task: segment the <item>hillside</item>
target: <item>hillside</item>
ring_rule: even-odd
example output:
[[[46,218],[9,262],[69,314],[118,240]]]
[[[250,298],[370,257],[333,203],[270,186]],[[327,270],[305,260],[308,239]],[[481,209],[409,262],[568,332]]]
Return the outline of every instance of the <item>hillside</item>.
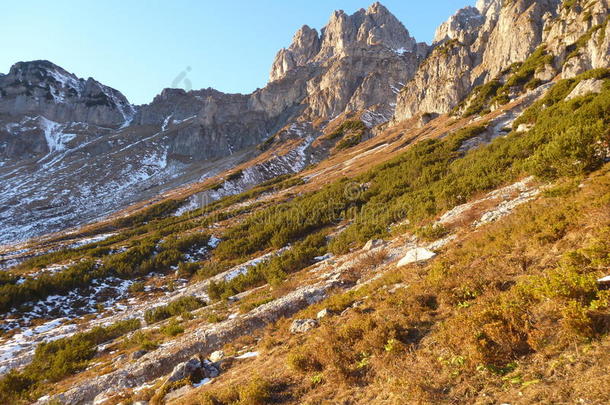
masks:
[[[392,14],[378,2],[351,15],[336,11],[321,34],[305,25],[275,58],[268,87],[250,95],[225,95],[210,89],[190,92],[166,90],[148,106],[132,107],[117,91],[77,78],[47,62],[14,67],[13,76],[42,69],[61,73],[76,91],[66,109],[36,105],[18,112],[1,110],[12,102],[0,98],[0,118],[38,114],[35,124],[63,130],[48,150],[33,150],[11,138],[12,157],[1,186],[50,197],[42,167],[65,188],[65,176],[88,175],[109,188],[95,188],[100,205],[76,222],[46,206],[28,222],[17,210],[29,211],[36,199],[28,197],[2,214],[6,232],[0,276],[0,403],[56,404],[265,404],[608,403],[610,327],[610,38],[607,0],[485,0],[461,10],[438,28],[433,45],[418,43]],[[84,156],[124,166],[128,172],[144,170],[145,154],[157,147],[186,164],[170,174],[163,169],[140,176],[127,188],[99,175],[109,166],[93,162],[81,168]],[[64,131],[81,118],[107,132],[89,129],[68,140]],[[123,109],[88,105],[98,88]],[[208,136],[230,141],[226,149],[210,150]],[[14,235],[37,236],[24,242]]]

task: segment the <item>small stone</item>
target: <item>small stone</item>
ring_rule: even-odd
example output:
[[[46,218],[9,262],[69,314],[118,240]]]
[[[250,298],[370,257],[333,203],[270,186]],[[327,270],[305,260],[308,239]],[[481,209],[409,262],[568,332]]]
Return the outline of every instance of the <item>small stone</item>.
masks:
[[[363,250],[368,251],[372,250],[373,249],[384,245],[385,243],[385,241],[381,239],[373,239],[371,240],[370,240],[364,245]]]
[[[219,361],[223,359],[225,356],[224,352],[220,350],[216,351],[215,351],[209,356],[209,360],[214,363]]]
[[[136,360],[140,358],[146,354],[149,353],[145,350],[138,350],[134,352],[131,357],[132,360]]]
[[[326,317],[330,315],[331,314],[329,310],[326,308],[318,312],[316,317],[318,318],[316,319],[321,319]]]
[[[318,326],[318,322],[313,319],[297,319],[293,321],[293,322],[290,328],[290,333],[296,334],[305,333],[314,328]]]

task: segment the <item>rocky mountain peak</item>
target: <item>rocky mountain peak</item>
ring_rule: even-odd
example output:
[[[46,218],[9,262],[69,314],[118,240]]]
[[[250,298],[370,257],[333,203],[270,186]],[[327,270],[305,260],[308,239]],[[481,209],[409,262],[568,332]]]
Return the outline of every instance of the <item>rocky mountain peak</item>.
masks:
[[[321,41],[317,31],[304,24],[295,34],[292,43],[287,49],[281,49],[278,53],[272,66],[270,77],[270,81],[278,80],[283,77],[288,71],[300,66],[304,65],[314,57],[319,52]]]
[[[475,7],[479,10],[480,14],[489,18],[498,15],[502,6],[502,0],[478,0]]]
[[[435,34],[434,41],[435,44],[439,44],[451,40],[457,40],[462,43],[472,43],[476,38],[477,30],[485,21],[485,16],[481,14],[480,10],[474,7],[466,7],[461,9],[438,27]]]
[[[316,59],[323,60],[333,56],[345,57],[370,46],[382,46],[394,50],[415,51],[416,43],[402,23],[384,6],[377,1],[367,9],[361,9],[351,15],[347,15],[344,11],[337,11],[332,15],[328,24],[322,31],[322,43],[321,50]]]
[[[361,9],[350,15],[341,10],[333,12],[326,26],[322,29],[320,34],[315,30],[305,25],[297,31],[290,46],[279,51],[272,66],[270,77],[271,82],[284,77],[289,70],[312,63],[323,63],[331,58],[359,55],[373,47],[381,47],[401,53],[422,51],[422,45],[418,45],[401,22],[384,6],[380,2],[375,2],[366,9]]]
[[[37,61],[19,62],[11,67],[8,74],[0,77],[0,86],[2,93],[0,100],[0,113],[16,116],[27,114],[37,114],[57,122],[82,122],[110,127],[122,125],[131,119],[135,112],[133,107],[119,91],[104,85],[91,78],[85,80],[46,60],[35,60]]]
[[[49,90],[53,90],[50,96],[59,102],[64,101],[65,92],[74,95],[79,95],[83,90],[85,81],[68,72],[59,66],[45,60],[35,60],[37,61],[18,62],[11,67],[7,76],[13,80],[13,84],[21,83],[28,87],[43,87],[54,86]]]

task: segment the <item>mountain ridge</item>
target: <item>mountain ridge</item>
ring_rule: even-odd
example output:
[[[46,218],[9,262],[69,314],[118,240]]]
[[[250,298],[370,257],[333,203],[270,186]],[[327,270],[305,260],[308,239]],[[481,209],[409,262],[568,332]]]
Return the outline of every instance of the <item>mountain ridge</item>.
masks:
[[[97,85],[92,79],[85,81],[68,73],[76,99],[86,86],[102,89],[91,98],[72,103],[73,111],[63,107],[71,105],[52,98],[57,86],[66,94],[70,91],[52,77],[57,65],[47,65],[47,72],[35,62],[16,65],[2,80],[16,82],[32,67],[36,77],[26,78],[37,91],[31,94],[25,86],[5,88],[11,95],[0,99],[0,138],[7,146],[0,150],[1,163],[0,176],[11,176],[11,182],[4,182],[6,195],[0,204],[13,205],[0,220],[10,232],[5,233],[0,242],[16,241],[86,223],[112,213],[117,206],[122,207],[188,182],[196,181],[217,173],[208,163],[219,160],[230,162],[234,166],[256,153],[254,147],[293,123],[329,120],[344,112],[369,109],[387,121],[393,113],[392,101],[399,87],[410,78],[423,58],[423,53],[397,53],[385,46],[369,43],[380,40],[390,45],[406,45],[413,42],[405,28],[380,3],[350,15],[343,13],[332,14],[327,29],[329,34],[320,43],[320,50],[325,56],[289,70],[263,88],[248,94],[227,94],[211,89],[186,91],[166,88],[147,105],[132,107],[118,91]],[[62,138],[61,133],[67,133],[68,140],[60,156],[47,145],[47,158],[42,153],[46,138]],[[54,122],[55,133],[39,125],[35,128],[19,124],[40,115]],[[89,172],[82,179],[90,184],[83,186],[70,170],[84,170],[82,163],[86,154],[92,157]],[[32,184],[31,188],[17,187],[24,199],[15,205],[8,188],[15,188],[13,182]],[[43,188],[34,186],[33,177],[44,183],[47,176],[64,179],[60,182],[51,180]],[[319,136],[320,131],[308,126],[313,131],[296,136],[302,139]],[[324,153],[313,149],[305,153],[318,160]],[[110,194],[113,202],[107,204],[96,201]],[[94,162],[99,159],[110,170],[96,173],[102,166]],[[29,137],[15,131],[18,126],[28,129]],[[158,163],[136,169],[138,161]],[[52,166],[36,163],[42,158],[52,161]],[[30,139],[38,139],[39,147],[31,147]]]

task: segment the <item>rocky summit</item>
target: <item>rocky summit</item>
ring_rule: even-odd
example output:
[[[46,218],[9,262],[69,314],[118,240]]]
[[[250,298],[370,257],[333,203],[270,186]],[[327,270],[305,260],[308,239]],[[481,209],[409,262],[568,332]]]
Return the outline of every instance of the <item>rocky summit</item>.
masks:
[[[268,404],[610,404],[608,349],[610,345],[610,53],[609,0],[482,0],[458,10],[437,28],[431,44],[418,42],[388,9],[378,2],[351,14],[335,10],[321,30],[303,25],[272,61],[268,84],[250,94],[226,94],[211,88],[197,90],[165,89],[147,105],[132,105],[120,92],[91,79],[81,79],[49,61],[16,62],[0,82],[0,404],[199,404],[203,405]]]

